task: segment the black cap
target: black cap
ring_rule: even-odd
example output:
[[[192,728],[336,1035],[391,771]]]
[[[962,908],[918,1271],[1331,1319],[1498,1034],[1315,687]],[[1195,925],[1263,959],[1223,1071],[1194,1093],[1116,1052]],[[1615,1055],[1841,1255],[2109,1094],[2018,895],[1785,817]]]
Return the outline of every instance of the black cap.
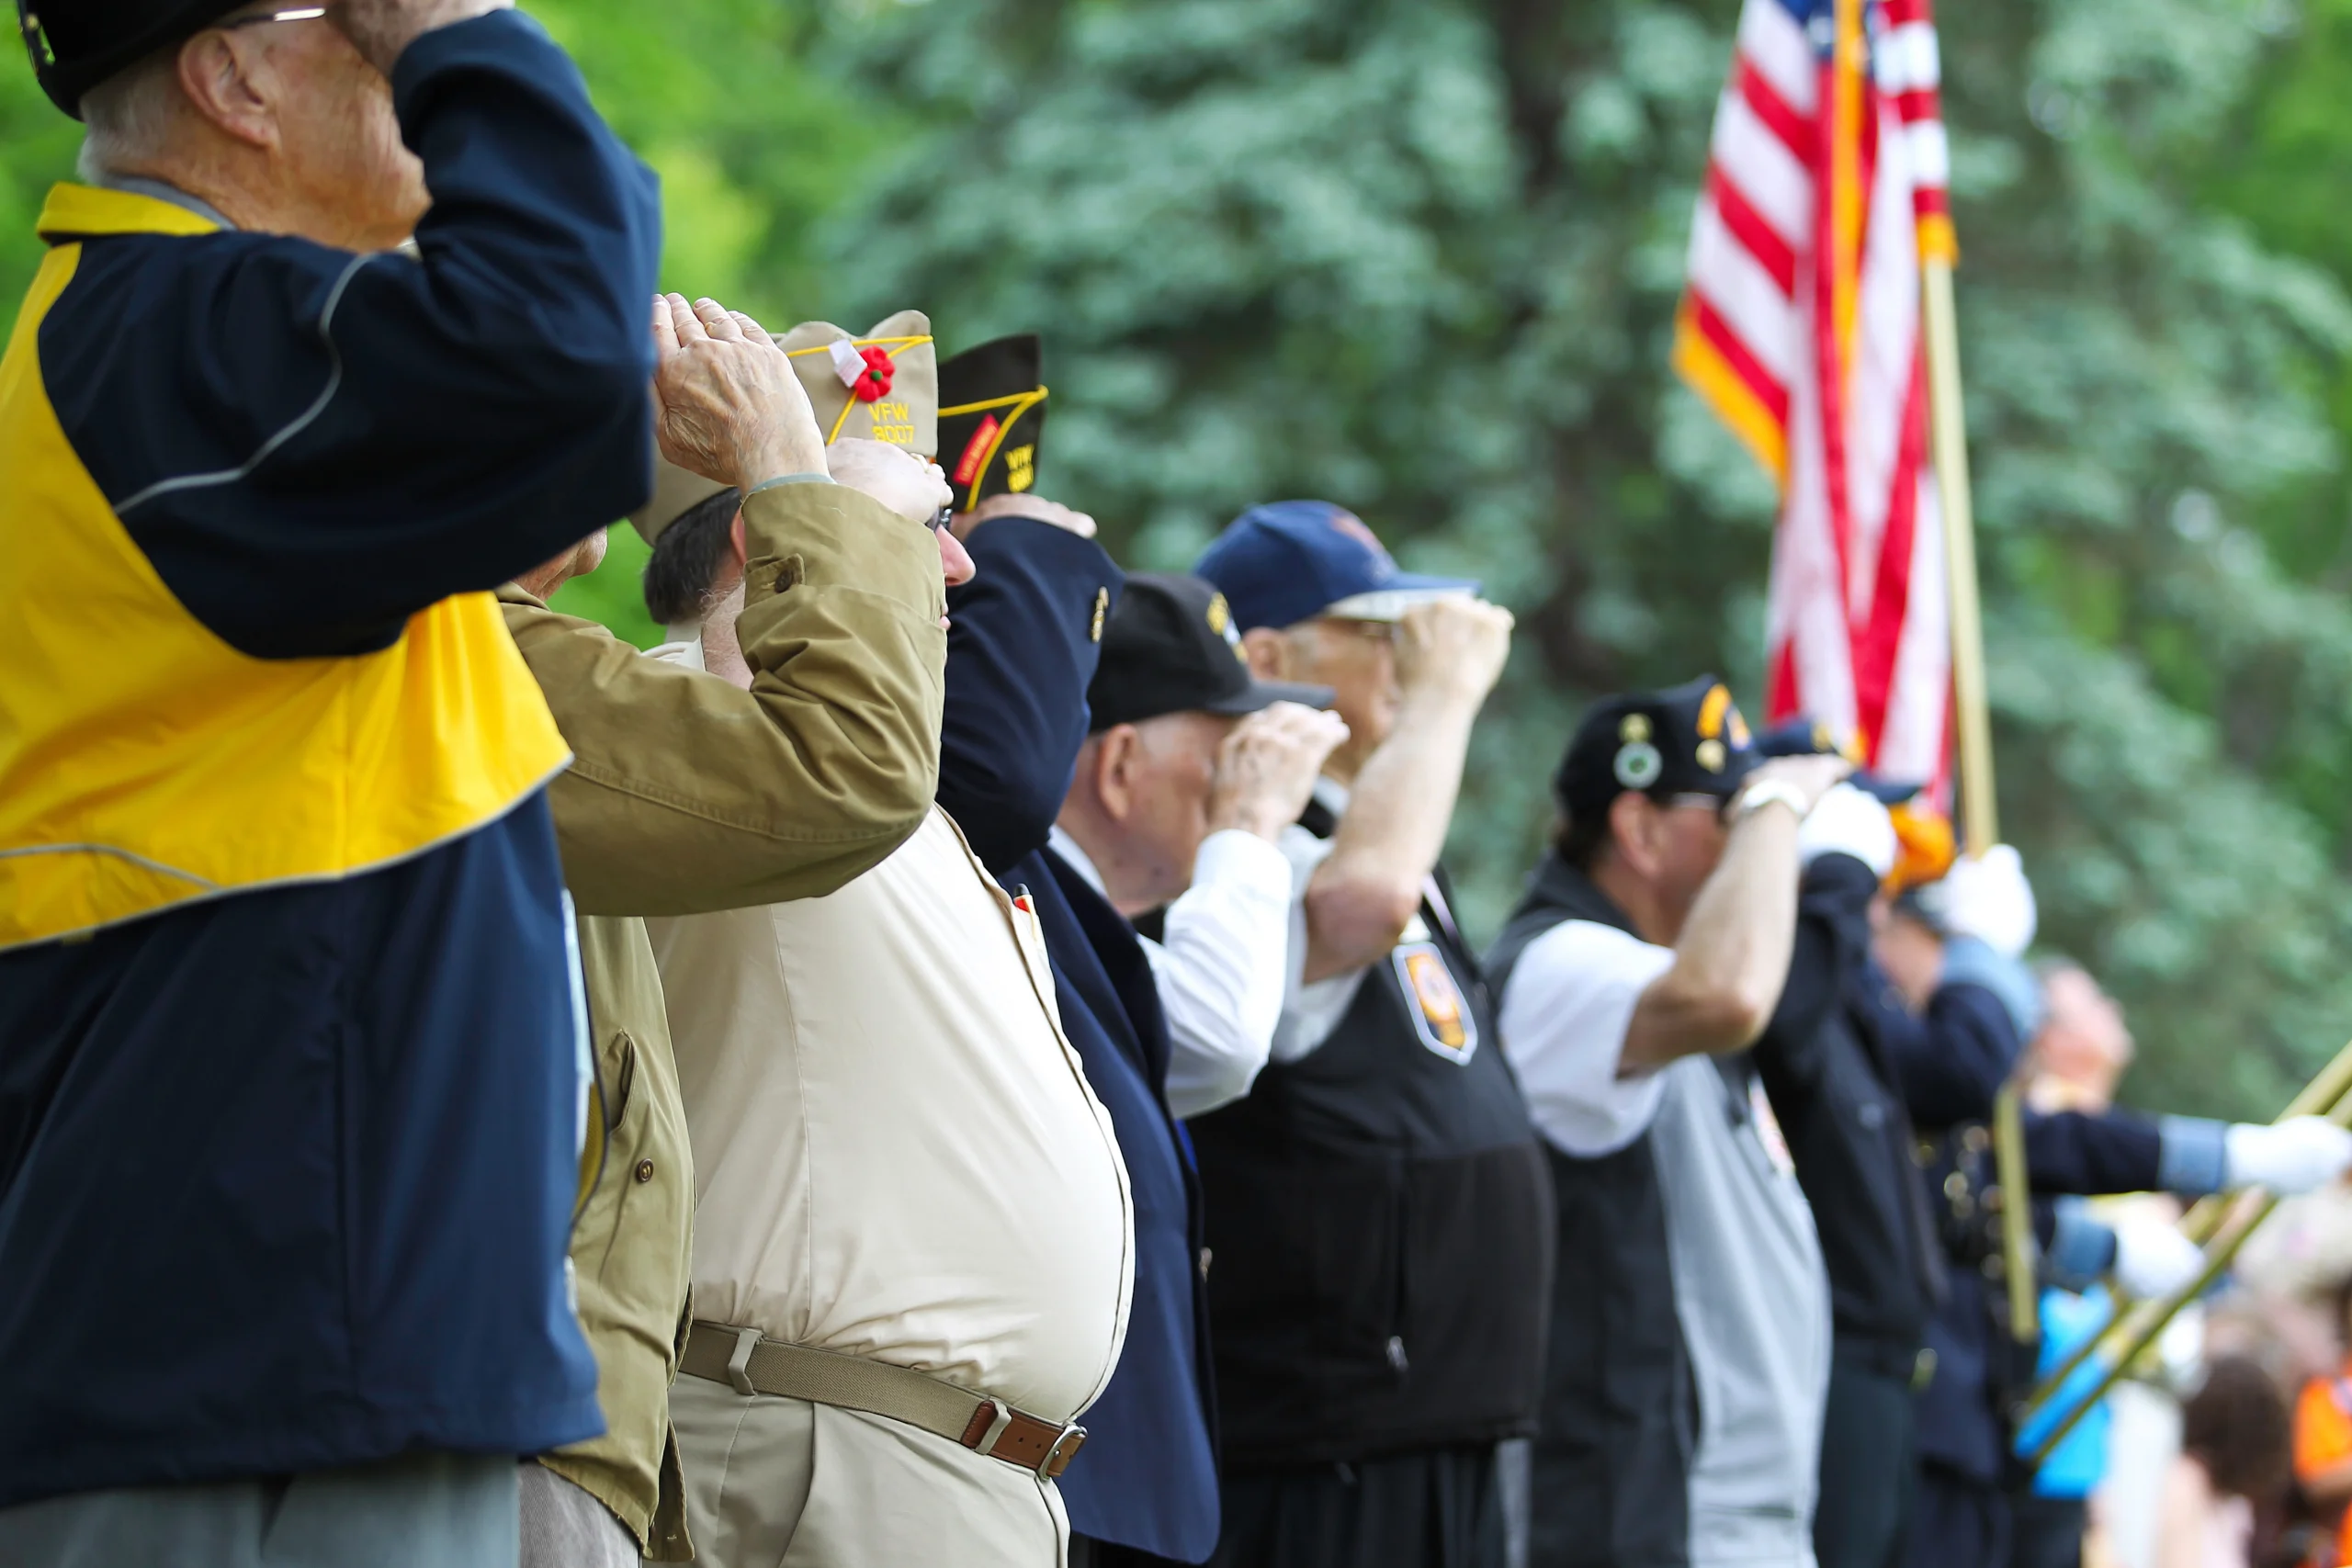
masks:
[[[185,39],[235,8],[243,0],[17,0],[20,28],[40,85],[57,107],[78,120],[80,99],[89,89],[153,51]]]
[[[1281,700],[1327,709],[1335,696],[1328,686],[1256,681],[1250,674],[1231,613],[1221,592],[1203,579],[1184,575],[1131,574],[1104,626],[1099,666],[1088,693],[1093,733],[1172,713],[1198,711],[1234,716],[1257,712]]]
[[[1622,694],[1600,700],[1582,719],[1555,776],[1555,797],[1571,817],[1604,812],[1620,793],[1634,791],[1658,796],[1688,793],[1730,798],[1761,759],[1747,727],[1725,686],[1711,674],[1660,692]]]
[[[1035,483],[1048,393],[1041,381],[1042,348],[1037,334],[1025,333],[991,340],[938,363],[938,459],[956,491],[955,509],[967,512],[990,494],[1026,492]]]
[[[1850,740],[1843,742],[1828,724],[1798,716],[1770,728],[1756,742],[1759,755],[1766,759],[1783,756],[1834,755],[1860,764],[1861,760],[1860,745]],[[1883,804],[1892,807],[1916,797],[1925,786],[1924,783],[1888,781],[1860,768],[1847,781],[1874,796]]]

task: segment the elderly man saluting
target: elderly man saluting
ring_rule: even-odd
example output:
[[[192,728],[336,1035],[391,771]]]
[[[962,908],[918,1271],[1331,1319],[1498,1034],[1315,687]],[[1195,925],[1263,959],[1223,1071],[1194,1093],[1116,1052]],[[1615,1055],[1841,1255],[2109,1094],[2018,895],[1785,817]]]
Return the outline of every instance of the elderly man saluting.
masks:
[[[595,1368],[571,1308],[564,1257],[581,1134],[582,1044],[546,785],[567,750],[487,592],[640,502],[650,486],[648,302],[660,243],[654,183],[596,118],[576,70],[537,26],[492,0],[357,0],[300,9],[192,0],[56,0],[22,17],[42,86],[89,127],[82,184],[55,187],[39,221],[49,248],[0,367],[0,1563],[331,1562],[345,1565],[513,1562],[517,1535],[514,1458],[596,1434]]]

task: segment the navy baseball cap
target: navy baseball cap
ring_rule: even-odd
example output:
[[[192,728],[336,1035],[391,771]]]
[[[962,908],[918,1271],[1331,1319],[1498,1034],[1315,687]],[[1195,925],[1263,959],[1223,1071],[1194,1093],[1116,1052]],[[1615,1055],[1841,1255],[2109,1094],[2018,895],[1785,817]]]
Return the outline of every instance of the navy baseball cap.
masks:
[[[1913,799],[1925,788],[1925,783],[1888,780],[1860,767],[1860,746],[1849,739],[1844,741],[1829,725],[1799,716],[1786,721],[1758,737],[1757,749],[1762,758],[1809,755],[1836,755],[1858,764],[1858,771],[1847,780],[1890,807]]]
[[[1193,570],[1225,594],[1240,629],[1283,628],[1324,614],[1367,621],[1396,621],[1413,604],[1439,598],[1476,595],[1479,581],[1401,571],[1370,528],[1348,510],[1324,501],[1298,500],[1262,504],[1238,516],[1201,557]]]

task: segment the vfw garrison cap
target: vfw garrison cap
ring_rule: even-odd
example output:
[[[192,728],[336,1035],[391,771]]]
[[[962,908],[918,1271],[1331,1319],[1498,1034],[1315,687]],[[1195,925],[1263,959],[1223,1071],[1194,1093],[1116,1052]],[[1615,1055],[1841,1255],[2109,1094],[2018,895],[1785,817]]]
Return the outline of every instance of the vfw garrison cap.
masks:
[[[1207,581],[1186,575],[1130,574],[1104,626],[1099,665],[1088,692],[1092,732],[1182,711],[1241,716],[1283,700],[1327,709],[1335,696],[1330,687],[1256,680],[1250,674],[1227,602]]]
[[[1035,484],[1048,390],[1042,383],[1042,345],[1036,333],[1024,333],[990,340],[941,362],[938,367],[938,458],[956,493],[955,510],[968,511],[990,495],[1027,492]]]
[[[923,312],[904,310],[883,320],[860,337],[825,321],[803,322],[775,338],[808,391],[827,444],[844,438],[871,439],[905,447],[928,457],[938,452],[939,374],[930,323]]]
[[[1476,594],[1480,584],[1476,581],[1403,572],[1370,528],[1350,512],[1329,502],[1306,500],[1262,504],[1237,517],[1195,563],[1194,570],[1227,594],[1242,629],[1285,627],[1321,615],[1372,621],[1397,621],[1411,605],[1432,599]]]
[[[824,439],[859,438],[886,441],[930,457],[937,448],[938,376],[928,317],[919,310],[902,310],[885,319],[861,338],[826,321],[803,322],[773,339],[786,353],[809,398]],[[628,521],[650,544],[682,515],[728,486],[668,463],[656,453],[653,496]]]
[[[243,0],[17,0],[20,27],[40,85],[56,107],[78,119],[80,99],[88,90],[150,52],[185,39],[236,8]]]
[[[1711,674],[1665,691],[1623,694],[1602,699],[1587,713],[1571,739],[1554,780],[1555,798],[1572,818],[1605,812],[1618,795],[1629,791],[1653,795],[1703,794],[1728,800],[1762,757],[1726,686]]]

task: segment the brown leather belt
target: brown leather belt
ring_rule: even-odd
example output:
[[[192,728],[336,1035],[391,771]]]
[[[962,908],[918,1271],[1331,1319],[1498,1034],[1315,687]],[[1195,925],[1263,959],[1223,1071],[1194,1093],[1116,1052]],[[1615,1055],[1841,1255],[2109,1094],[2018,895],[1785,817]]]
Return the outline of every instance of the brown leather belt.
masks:
[[[1087,1438],[1084,1427],[1045,1419],[910,1369],[764,1338],[757,1330],[695,1321],[680,1363],[682,1372],[733,1386],[741,1394],[762,1393],[853,1409],[899,1420],[1047,1479],[1060,1477]]]

